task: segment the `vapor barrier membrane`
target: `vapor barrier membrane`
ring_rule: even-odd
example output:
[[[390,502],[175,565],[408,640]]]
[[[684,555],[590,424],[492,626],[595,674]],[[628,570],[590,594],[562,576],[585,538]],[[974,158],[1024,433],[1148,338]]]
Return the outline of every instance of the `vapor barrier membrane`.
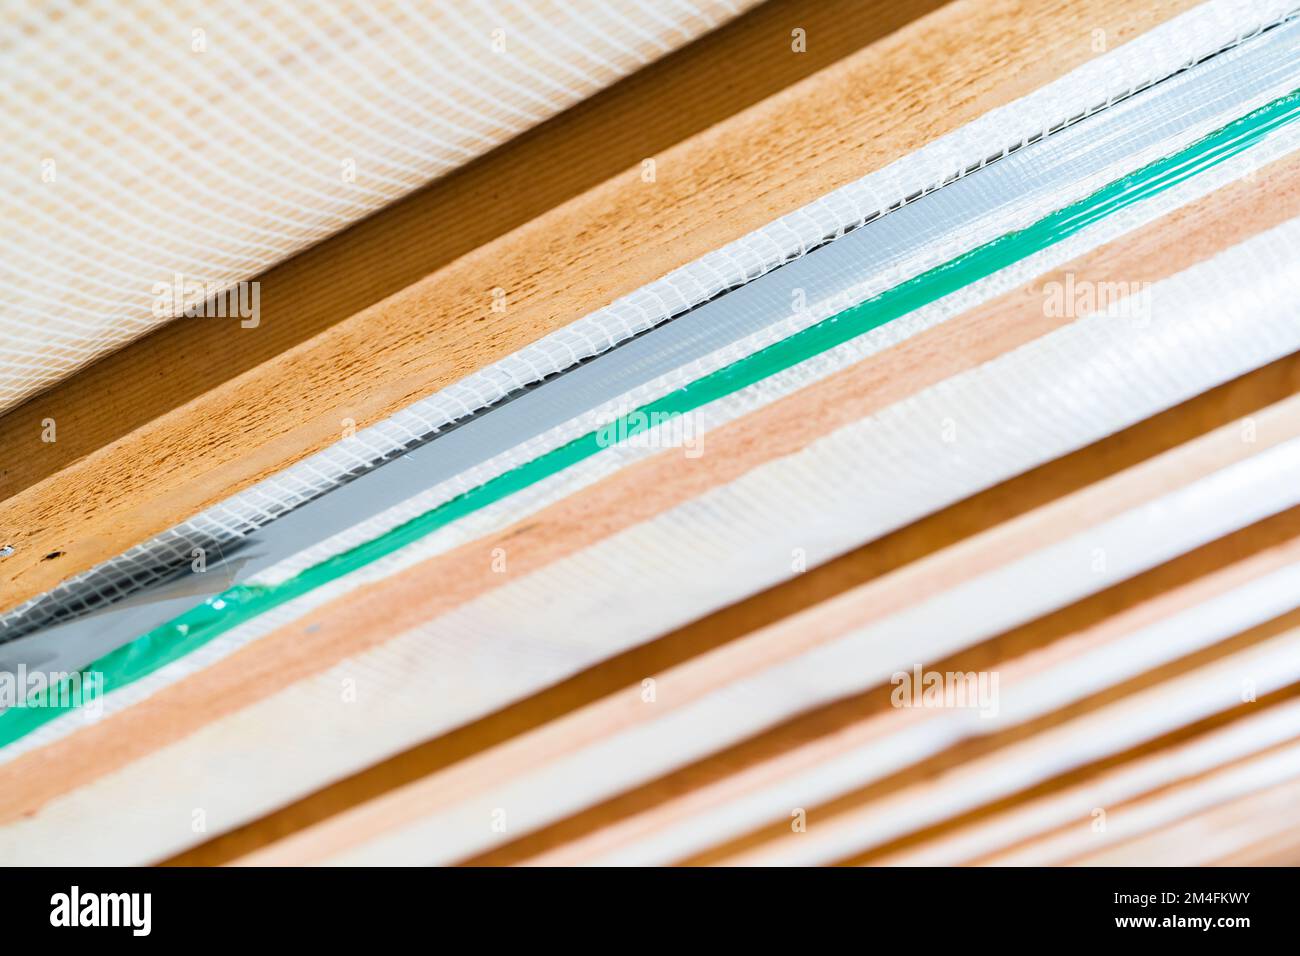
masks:
[[[1168,157],[1155,161],[1024,228],[994,239],[837,314],[698,379],[619,418],[609,429],[596,429],[420,515],[378,537],[313,566],[276,585],[236,585],[92,663],[86,670],[101,673],[103,692],[120,688],[186,655],[231,628],[392,553],[434,531],[599,453],[613,433],[622,441],[647,431],[653,423],[692,411],[807,360],[971,284],[1071,236],[1115,212],[1172,187],[1246,149],[1300,116],[1300,89],[1251,112]],[[0,714],[0,747],[18,739],[68,709],[60,706],[17,707]],[[28,697],[29,704],[44,703],[45,694]]]

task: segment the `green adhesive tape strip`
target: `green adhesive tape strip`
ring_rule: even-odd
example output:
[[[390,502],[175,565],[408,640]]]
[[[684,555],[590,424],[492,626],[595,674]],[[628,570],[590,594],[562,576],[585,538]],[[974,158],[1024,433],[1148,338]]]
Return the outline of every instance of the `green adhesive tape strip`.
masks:
[[[1071,236],[1108,215],[1172,187],[1246,149],[1300,116],[1300,90],[1296,90],[1242,117],[1177,152],[1129,174],[1025,228],[995,239],[821,322],[705,376],[629,414],[614,424],[612,432],[624,440],[646,430],[653,419],[692,411],[796,365],[952,293]],[[102,693],[121,688],[177,660],[238,625],[392,553],[461,518],[558,473],[609,446],[607,429],[598,429],[519,466],[363,544],[325,560],[274,586],[238,585],[227,590],[90,664],[83,672],[102,674]],[[0,747],[15,741],[66,710],[67,706],[42,706],[58,693],[54,690],[30,696],[24,704],[0,714]]]

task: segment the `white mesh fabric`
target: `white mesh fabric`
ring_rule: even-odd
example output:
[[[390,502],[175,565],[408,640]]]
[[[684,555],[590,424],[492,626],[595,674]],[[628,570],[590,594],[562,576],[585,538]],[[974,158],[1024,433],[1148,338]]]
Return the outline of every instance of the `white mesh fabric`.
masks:
[[[0,224],[0,286],[6,303],[0,318],[0,411],[172,317],[155,314],[155,283],[171,284],[176,274],[216,290],[232,286],[489,150],[724,22],[758,0],[496,0],[421,2],[410,0],[318,0],[253,6],[240,0],[177,0],[164,4],[12,0],[0,15],[0,192],[5,198]]]

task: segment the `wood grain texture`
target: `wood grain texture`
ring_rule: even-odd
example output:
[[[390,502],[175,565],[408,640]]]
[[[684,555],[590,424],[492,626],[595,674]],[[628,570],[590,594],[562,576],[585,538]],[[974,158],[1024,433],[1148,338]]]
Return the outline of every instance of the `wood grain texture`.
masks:
[[[939,6],[941,0],[772,0],[486,155],[260,275],[262,324],[237,336],[213,322],[175,322],[107,358],[0,418],[0,447],[27,448],[47,416],[62,424],[58,442],[0,460],[0,500],[11,496],[171,410],[232,379],[566,201],[860,49]],[[813,39],[805,55],[788,53],[790,26],[799,24]]]
[[[392,290],[427,265],[391,275],[341,309],[304,322],[233,377],[204,377],[184,401],[128,402],[125,427],[96,427],[62,459],[15,474],[16,492],[0,504],[0,536],[15,552],[0,563],[0,609],[13,607],[339,439],[344,418],[369,425],[569,322],[1039,86],[1091,58],[1093,30],[1106,29],[1112,48],[1193,4],[1179,0],[1134,6],[1116,0],[1068,8],[1040,0],[1000,0],[948,5],[720,123],[656,154],[658,181],[644,184],[634,171],[623,171],[473,249],[449,247],[450,260],[399,291]],[[210,341],[191,354],[153,353],[139,364],[171,390],[165,366],[205,367],[223,359],[228,344]],[[21,406],[4,438],[13,458],[26,461],[47,451],[31,428],[33,407]],[[113,377],[64,408],[59,433],[71,439],[79,415],[102,404],[119,386]],[[320,255],[321,267],[284,286],[301,289],[333,266],[351,275],[351,253],[340,247]],[[512,306],[507,315],[491,312],[491,289],[507,288]],[[380,258],[393,255],[382,235],[370,249]],[[303,307],[285,298],[285,309]]]

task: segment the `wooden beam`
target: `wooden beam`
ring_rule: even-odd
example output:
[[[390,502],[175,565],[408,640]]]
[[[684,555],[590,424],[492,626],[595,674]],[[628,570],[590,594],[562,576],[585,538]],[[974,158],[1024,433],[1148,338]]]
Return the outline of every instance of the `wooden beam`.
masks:
[[[218,323],[178,321],[159,329],[0,418],[0,448],[27,448],[46,417],[60,422],[58,442],[0,459],[0,500],[8,498],[144,425],[250,370],[531,220],[847,56],[940,6],[942,0],[772,0],[645,68],[506,144],[260,275],[262,324],[237,335]],[[801,26],[813,40],[805,55],[786,55],[791,24]]]

